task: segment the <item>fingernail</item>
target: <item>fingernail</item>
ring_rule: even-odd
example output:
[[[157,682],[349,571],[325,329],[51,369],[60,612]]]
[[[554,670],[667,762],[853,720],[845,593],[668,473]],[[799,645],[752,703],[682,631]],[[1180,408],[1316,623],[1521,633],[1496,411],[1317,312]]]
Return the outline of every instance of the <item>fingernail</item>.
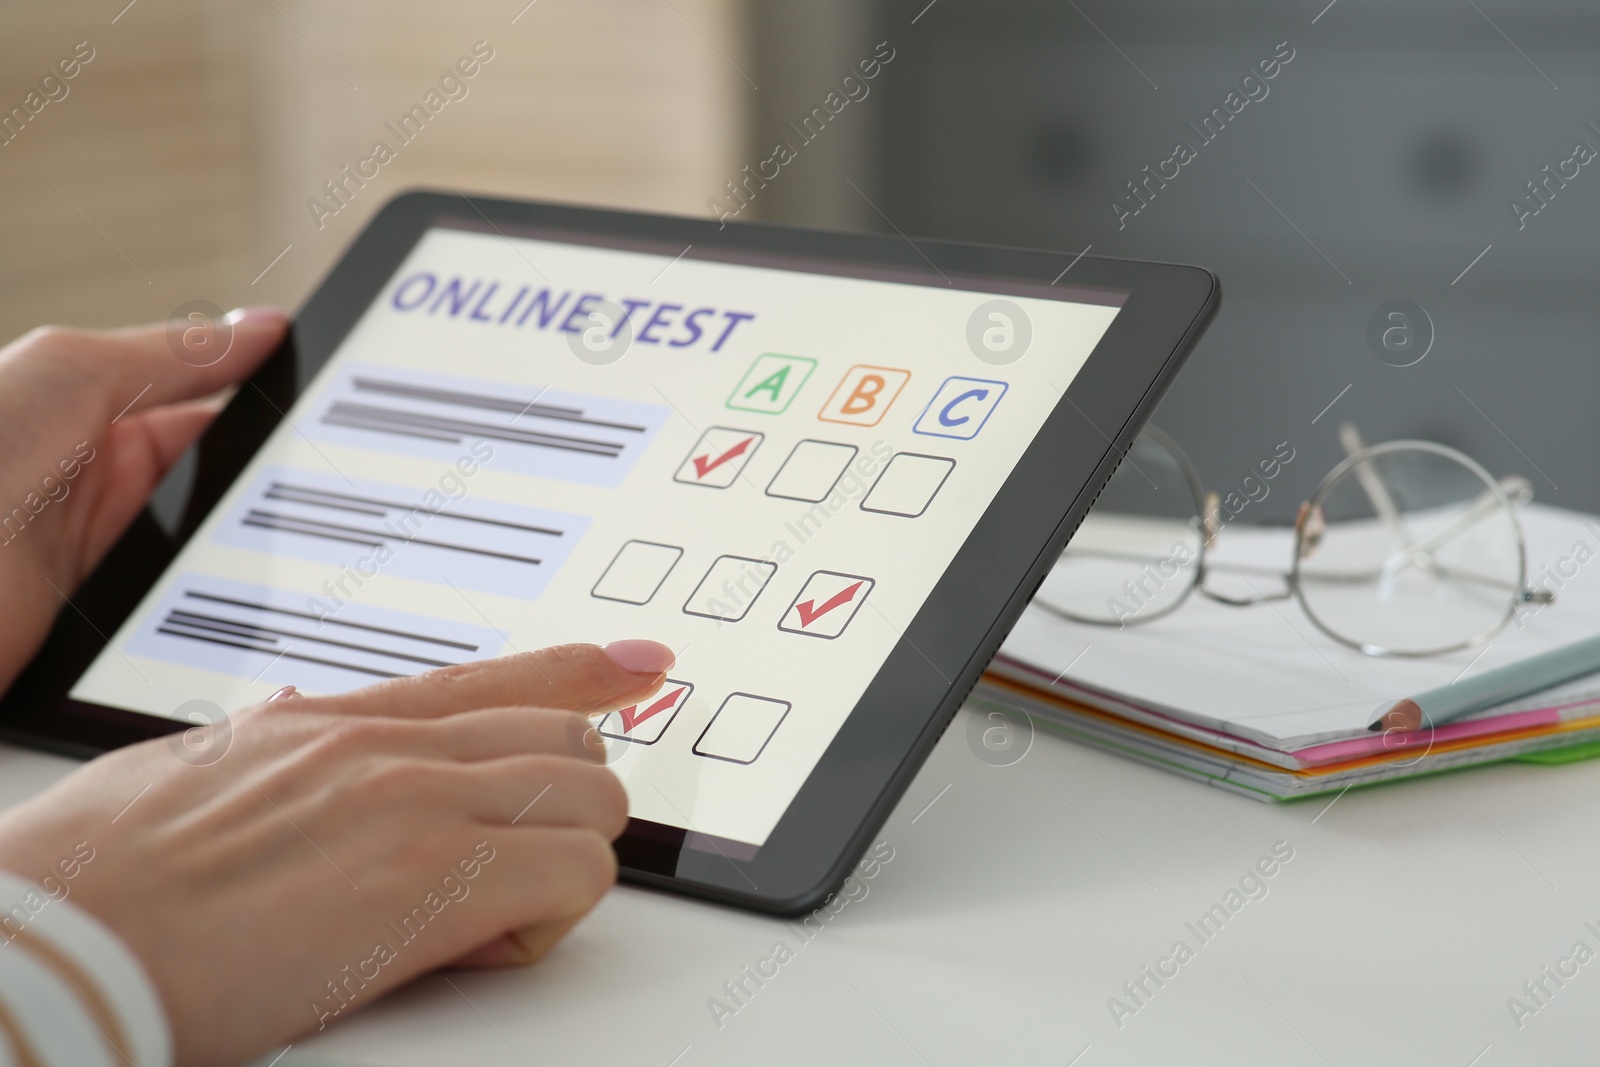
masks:
[[[238,325],[247,321],[281,321],[287,318],[287,314],[285,310],[279,307],[270,305],[259,305],[233,309],[226,315],[226,322],[230,325]]]
[[[272,702],[290,699],[298,696],[297,688],[293,685],[286,685],[275,692],[267,698],[267,702]]]
[[[654,641],[633,639],[613,642],[602,647],[602,651],[615,663],[625,671],[637,674],[657,674],[665,672],[675,664],[675,656],[669,647]]]

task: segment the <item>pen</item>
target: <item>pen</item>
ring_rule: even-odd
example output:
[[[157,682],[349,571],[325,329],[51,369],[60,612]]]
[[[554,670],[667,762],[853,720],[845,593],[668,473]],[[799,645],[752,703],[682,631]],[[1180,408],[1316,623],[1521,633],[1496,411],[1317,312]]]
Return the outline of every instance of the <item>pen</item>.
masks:
[[[1600,636],[1586,639],[1485,672],[1473,678],[1430,690],[1380,709],[1377,718],[1367,728],[1372,731],[1395,729],[1410,731],[1420,729],[1425,723],[1432,728],[1471,712],[1500,704],[1600,670]]]

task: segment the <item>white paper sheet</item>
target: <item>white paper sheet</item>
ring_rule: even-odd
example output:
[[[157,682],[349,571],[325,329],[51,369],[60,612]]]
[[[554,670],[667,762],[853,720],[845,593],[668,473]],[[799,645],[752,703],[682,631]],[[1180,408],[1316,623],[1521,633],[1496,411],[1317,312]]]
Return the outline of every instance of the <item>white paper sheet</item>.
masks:
[[[1292,750],[1363,733],[1379,706],[1600,632],[1600,524],[1592,516],[1531,503],[1520,510],[1527,540],[1529,583],[1556,590],[1554,604],[1530,607],[1486,646],[1448,655],[1415,659],[1370,657],[1321,633],[1293,599],[1233,608],[1195,595],[1167,617],[1120,628],[1076,624],[1031,605],[1006,641],[1000,655],[1058,680],[1061,692],[1082,699],[1082,688],[1118,697],[1138,707],[1281,750]],[[1230,527],[1223,531],[1215,558],[1286,570],[1293,540],[1284,530]],[[1548,706],[1600,691],[1600,677],[1590,676],[1479,715]],[[1263,593],[1282,584],[1254,578]]]

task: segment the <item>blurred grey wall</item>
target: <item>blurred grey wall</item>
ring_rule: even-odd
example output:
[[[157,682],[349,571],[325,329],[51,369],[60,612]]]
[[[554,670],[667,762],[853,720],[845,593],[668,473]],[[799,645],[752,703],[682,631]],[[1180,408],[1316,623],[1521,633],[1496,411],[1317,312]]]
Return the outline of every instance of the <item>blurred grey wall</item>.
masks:
[[[1411,0],[1403,4],[1373,0],[1090,0],[994,3],[981,0],[880,0],[875,4],[758,13],[751,23],[764,84],[747,139],[761,145],[872,42],[891,41],[897,57],[829,131],[759,207],[767,217],[1078,251],[1200,263],[1222,276],[1224,308],[1155,418],[1191,452],[1208,482],[1225,489],[1282,440],[1298,449],[1288,483],[1258,514],[1283,520],[1339,457],[1338,423],[1352,419],[1369,441],[1419,435],[1463,448],[1495,472],[1527,474],[1542,501],[1600,511],[1600,367],[1596,248],[1600,227],[1600,167],[1574,148],[1600,149],[1600,5],[1572,0]],[[1374,310],[1396,298],[1420,304],[1433,326],[1433,345],[1419,363],[1375,355],[1366,336]],[[1186,163],[1173,154],[1180,141],[1194,150]]]

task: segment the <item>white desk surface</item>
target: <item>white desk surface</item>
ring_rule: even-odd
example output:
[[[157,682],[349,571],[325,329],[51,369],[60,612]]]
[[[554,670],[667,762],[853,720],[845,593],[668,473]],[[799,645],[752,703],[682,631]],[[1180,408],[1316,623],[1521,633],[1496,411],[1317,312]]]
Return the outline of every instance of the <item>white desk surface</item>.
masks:
[[[321,1035],[296,1043],[279,1067],[328,1063],[415,1065],[635,1064],[656,1067],[722,1064],[1124,1064],[1439,1065],[1453,1067],[1595,1062],[1600,1042],[1600,958],[1581,966],[1518,1031],[1506,1001],[1583,941],[1600,953],[1600,880],[1600,761],[1553,768],[1509,765],[1444,776],[1290,806],[1269,807],[1039,733],[1026,758],[1005,769],[981,763],[967,746],[963,711],[883,831],[895,858],[808,943],[788,923],[623,886],[535,969],[430,976]],[[1205,945],[1186,928],[1280,839],[1293,845],[1294,858]],[[1119,1030],[1106,1002],[1183,938],[1195,954]],[[782,939],[796,954],[718,1029],[706,1002]],[[67,761],[0,746],[0,804],[44,787],[72,765]]]

